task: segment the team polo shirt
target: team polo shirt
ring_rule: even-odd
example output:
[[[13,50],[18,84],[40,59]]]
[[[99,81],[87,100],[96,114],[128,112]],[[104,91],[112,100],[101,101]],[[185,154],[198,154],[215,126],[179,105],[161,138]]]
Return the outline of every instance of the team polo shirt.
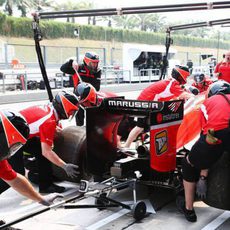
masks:
[[[205,101],[201,106],[201,118],[203,133],[206,134],[208,129],[213,129],[216,131],[224,129],[228,127],[229,126],[230,112],[230,106],[226,99],[221,95],[215,95],[205,100]],[[230,95],[228,94],[227,96],[230,101]]]
[[[58,120],[55,116],[54,110],[52,106],[48,105],[43,105],[45,106],[33,106],[20,111],[20,112],[24,117],[29,125],[30,131],[29,139],[36,136],[40,138],[40,141],[49,145],[50,146],[54,145],[53,144],[54,137],[56,130]]]
[[[4,179],[5,180],[12,180],[16,178],[17,177],[17,173],[14,171],[10,165],[7,160],[4,160],[0,161],[0,178]]]
[[[203,83],[197,83],[195,82],[191,85],[195,87],[199,90],[200,93],[207,91],[208,87],[209,89],[209,84],[210,86],[213,82],[213,81],[209,79],[205,79]]]
[[[230,62],[221,62],[217,64],[215,69],[214,73],[221,73],[220,76],[218,76],[219,81],[220,80],[224,80],[230,83]]]
[[[179,83],[174,79],[169,79],[165,80],[162,80],[154,83],[149,86],[142,91],[138,97],[137,100],[157,101],[167,101],[179,96],[180,94],[184,92]]]

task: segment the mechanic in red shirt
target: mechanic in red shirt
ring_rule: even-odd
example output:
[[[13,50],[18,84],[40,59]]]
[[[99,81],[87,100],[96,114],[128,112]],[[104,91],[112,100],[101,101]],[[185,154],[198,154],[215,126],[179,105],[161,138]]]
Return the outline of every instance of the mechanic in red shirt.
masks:
[[[71,177],[75,177],[79,174],[78,170],[78,166],[72,164],[66,163],[52,150],[55,133],[59,129],[58,124],[60,120],[64,119],[68,119],[74,112],[78,110],[78,100],[76,95],[68,93],[62,91],[57,94],[51,105],[51,104],[40,106],[35,106],[29,107],[20,111],[20,113],[26,120],[29,125],[30,131],[29,137],[27,142],[9,161],[13,169],[22,174],[25,174],[24,164],[23,157],[23,151],[30,153],[35,156],[38,163],[38,176],[39,192],[43,193],[64,192],[65,188],[54,184],[53,183],[52,169],[51,162],[59,167],[63,168],[67,175]],[[1,191],[8,188],[5,183],[1,181],[0,185]]]
[[[219,80],[224,80],[229,83],[230,83],[230,51],[227,52],[227,53],[223,55],[224,59],[224,60],[216,65],[214,72],[216,77],[218,77]]]
[[[199,139],[193,146],[188,156],[183,159],[182,163],[183,181],[185,193],[185,199],[181,197],[178,197],[177,204],[179,211],[183,213],[188,221],[193,222],[197,221],[197,217],[193,207],[195,192],[195,188],[203,190],[206,189],[206,178],[208,173],[208,169],[221,157],[224,151],[230,151],[230,129],[229,125],[230,119],[230,84],[221,80],[212,84],[208,92],[208,98],[206,99],[201,107],[201,116],[202,132]],[[198,191],[202,193],[207,191]]]
[[[99,62],[99,55],[94,52],[86,52],[82,64],[78,64],[75,60],[71,59],[67,62],[62,65],[60,69],[63,72],[72,75],[74,89],[79,83],[79,79],[78,74],[79,74],[82,81],[88,83],[89,83],[98,91],[100,90],[101,78],[101,70],[98,66]],[[80,107],[78,112],[76,115],[76,123],[79,127],[84,125],[84,110]]]
[[[51,194],[47,196],[43,196],[39,194],[25,177],[18,173],[14,171],[9,163],[8,164],[7,158],[9,158],[23,146],[26,142],[29,135],[29,127],[25,119],[19,114],[14,113],[9,111],[2,110],[0,113],[0,156],[0,178],[6,182],[10,186],[18,192],[24,196],[35,201],[40,203],[44,205],[48,205],[52,204],[53,200],[59,197],[63,197],[59,194]],[[4,224],[4,222],[0,220],[0,225]]]
[[[192,94],[186,91],[182,86],[186,84],[186,80],[187,78],[190,74],[188,67],[182,66],[176,66],[172,69],[171,78],[163,80],[161,80],[152,84],[143,90],[138,97],[137,100],[154,101],[168,101],[174,99],[186,99],[191,98]],[[128,137],[124,145],[125,148],[130,147],[131,144],[145,128],[146,125],[145,118],[138,118],[137,125],[133,128]]]
[[[199,91],[199,93],[205,92],[213,82],[213,81],[206,76],[202,73],[197,73],[195,74],[194,75],[194,83],[193,81],[192,86],[196,87]]]

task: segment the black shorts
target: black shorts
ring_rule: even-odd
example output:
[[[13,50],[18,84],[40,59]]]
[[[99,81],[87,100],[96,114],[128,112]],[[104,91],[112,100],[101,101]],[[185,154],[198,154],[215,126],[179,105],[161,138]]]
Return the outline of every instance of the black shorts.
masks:
[[[188,157],[188,158],[190,162],[195,168],[200,170],[203,169],[207,169],[211,167],[222,155],[224,151],[223,144],[217,144],[211,145],[206,142],[206,135],[202,135],[202,133],[198,141],[194,144]]]
[[[146,117],[142,118],[138,118],[137,123],[137,127],[142,128],[144,128],[144,132],[148,132],[149,131],[148,118]]]

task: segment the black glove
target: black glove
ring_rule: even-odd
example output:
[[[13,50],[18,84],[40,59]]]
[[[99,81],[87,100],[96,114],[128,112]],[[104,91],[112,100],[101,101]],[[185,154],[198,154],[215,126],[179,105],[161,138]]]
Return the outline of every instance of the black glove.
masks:
[[[80,173],[79,171],[79,167],[76,165],[69,163],[67,164],[66,164],[62,167],[65,171],[68,176],[72,178],[73,178],[77,177]]]
[[[202,199],[202,200],[206,198],[207,188],[207,178],[203,176],[202,175],[196,185],[196,193],[198,197]]]
[[[39,203],[45,206],[49,206],[52,205],[54,200],[58,198],[62,198],[65,197],[61,194],[57,193],[51,193],[51,194],[43,196],[42,202],[41,200]]]

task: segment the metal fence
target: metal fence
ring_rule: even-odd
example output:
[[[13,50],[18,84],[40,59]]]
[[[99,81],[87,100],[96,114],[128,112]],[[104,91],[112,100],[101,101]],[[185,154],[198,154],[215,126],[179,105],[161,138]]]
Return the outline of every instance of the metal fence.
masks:
[[[135,70],[132,77],[131,75],[131,70],[123,69],[122,64],[123,63],[122,56],[123,50],[119,48],[89,47],[83,47],[41,46],[42,52],[44,59],[44,63],[47,69],[48,76],[50,80],[51,87],[56,88],[71,87],[69,76],[65,76],[60,71],[60,66],[70,58],[76,58],[80,63],[82,60],[85,52],[89,50],[97,52],[100,57],[100,65],[102,72],[101,85],[114,84],[119,84],[123,82],[124,75],[129,79],[124,81],[129,84],[135,76]],[[34,45],[4,44],[0,50],[0,92],[5,92],[9,90],[33,90],[40,89],[45,87],[42,78],[38,63]],[[197,52],[192,53],[190,52],[178,52],[174,58],[180,60],[181,64],[187,65],[188,60],[192,60],[194,66],[207,66],[208,60],[202,60],[201,53]],[[159,79],[160,71],[159,69],[143,69],[138,71],[137,82],[143,82],[141,81],[150,82]],[[26,68],[16,69],[15,70],[12,62],[15,58],[19,60],[21,65]]]
[[[0,92],[5,93],[6,91],[25,90],[23,91],[32,90],[38,90],[45,89],[45,85],[39,68],[35,70],[28,71],[22,70],[16,70],[18,71],[13,70],[6,73],[0,75]],[[64,74],[57,69],[47,69],[47,74],[49,79],[50,87],[53,89],[71,87],[73,87],[70,75]],[[101,79],[101,85],[115,84],[119,84],[123,82],[124,73],[128,72],[131,80],[131,74],[129,70],[117,69],[103,69]]]

